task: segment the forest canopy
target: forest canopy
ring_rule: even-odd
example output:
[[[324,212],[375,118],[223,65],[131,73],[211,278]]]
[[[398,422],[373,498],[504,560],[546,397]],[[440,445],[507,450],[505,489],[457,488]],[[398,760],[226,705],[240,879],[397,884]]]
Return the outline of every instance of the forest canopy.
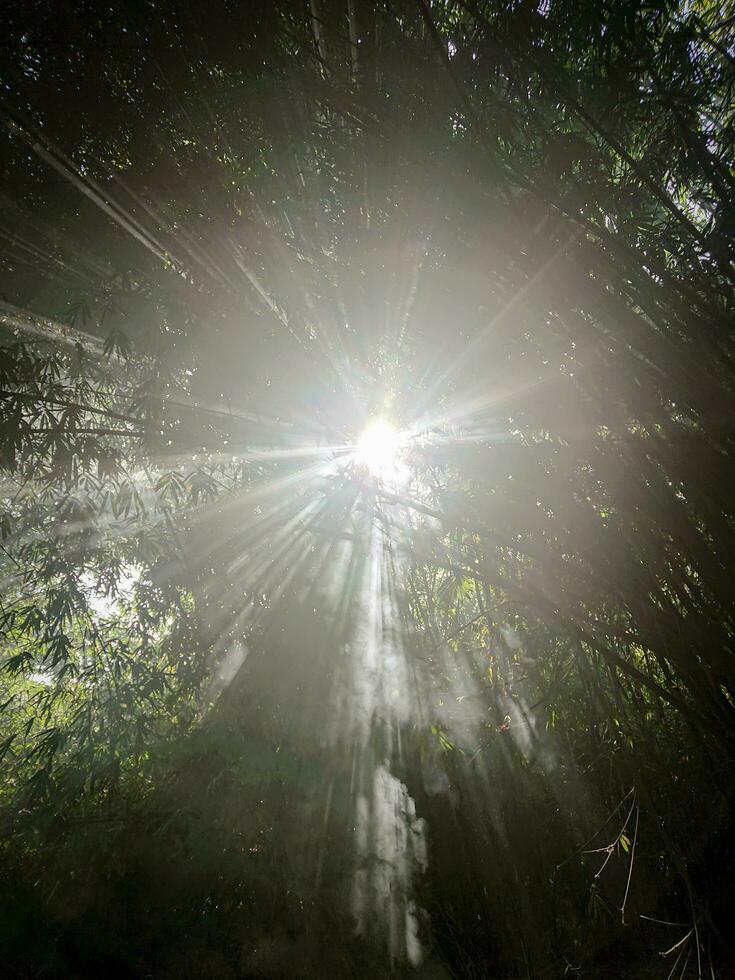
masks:
[[[54,2],[4,0],[0,74],[0,952],[10,977],[237,977],[616,978],[727,977],[732,968],[735,717],[735,482],[733,286],[735,282],[735,17],[723,2],[348,0]]]

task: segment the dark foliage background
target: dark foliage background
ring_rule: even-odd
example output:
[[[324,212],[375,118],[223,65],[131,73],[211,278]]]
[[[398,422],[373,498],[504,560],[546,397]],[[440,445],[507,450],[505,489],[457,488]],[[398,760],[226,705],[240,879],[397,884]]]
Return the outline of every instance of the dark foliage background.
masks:
[[[40,3],[5,0],[0,67],[0,403],[2,656],[0,952],[8,977],[727,977],[732,971],[732,763],[735,750],[733,344],[733,12],[717,2],[375,2]],[[381,411],[412,432],[409,485],[391,488],[342,461],[367,420]],[[367,880],[362,921],[349,896]]]

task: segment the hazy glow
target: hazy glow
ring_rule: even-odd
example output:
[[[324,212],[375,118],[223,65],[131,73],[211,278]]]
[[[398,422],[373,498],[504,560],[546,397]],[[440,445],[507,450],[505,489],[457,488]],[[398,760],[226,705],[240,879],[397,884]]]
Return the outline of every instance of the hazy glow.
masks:
[[[402,459],[402,453],[406,438],[401,433],[396,431],[383,419],[379,418],[370,424],[359,438],[355,453],[355,462],[366,469],[375,479],[388,483],[404,483],[407,476],[407,468]]]

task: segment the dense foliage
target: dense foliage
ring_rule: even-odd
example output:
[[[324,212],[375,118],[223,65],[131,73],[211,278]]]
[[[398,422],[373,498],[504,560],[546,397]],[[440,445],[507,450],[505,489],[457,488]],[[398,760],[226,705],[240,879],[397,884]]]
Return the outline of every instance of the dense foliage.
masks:
[[[52,4],[6,1],[0,70],[0,362],[2,899],[0,949],[13,977],[377,977],[727,976],[733,962],[728,914],[733,895],[732,768],[735,751],[735,447],[733,443],[734,18],[717,2],[336,2]],[[380,413],[408,434],[405,482],[375,480],[349,452],[367,420]]]

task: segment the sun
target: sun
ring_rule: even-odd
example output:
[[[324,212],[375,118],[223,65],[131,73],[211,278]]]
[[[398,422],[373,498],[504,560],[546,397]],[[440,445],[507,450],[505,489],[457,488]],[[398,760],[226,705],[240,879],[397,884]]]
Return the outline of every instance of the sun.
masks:
[[[362,467],[376,480],[390,484],[398,484],[406,481],[408,471],[402,457],[405,444],[405,436],[391,427],[384,419],[378,418],[369,424],[360,437],[356,445],[354,458],[357,465]]]

